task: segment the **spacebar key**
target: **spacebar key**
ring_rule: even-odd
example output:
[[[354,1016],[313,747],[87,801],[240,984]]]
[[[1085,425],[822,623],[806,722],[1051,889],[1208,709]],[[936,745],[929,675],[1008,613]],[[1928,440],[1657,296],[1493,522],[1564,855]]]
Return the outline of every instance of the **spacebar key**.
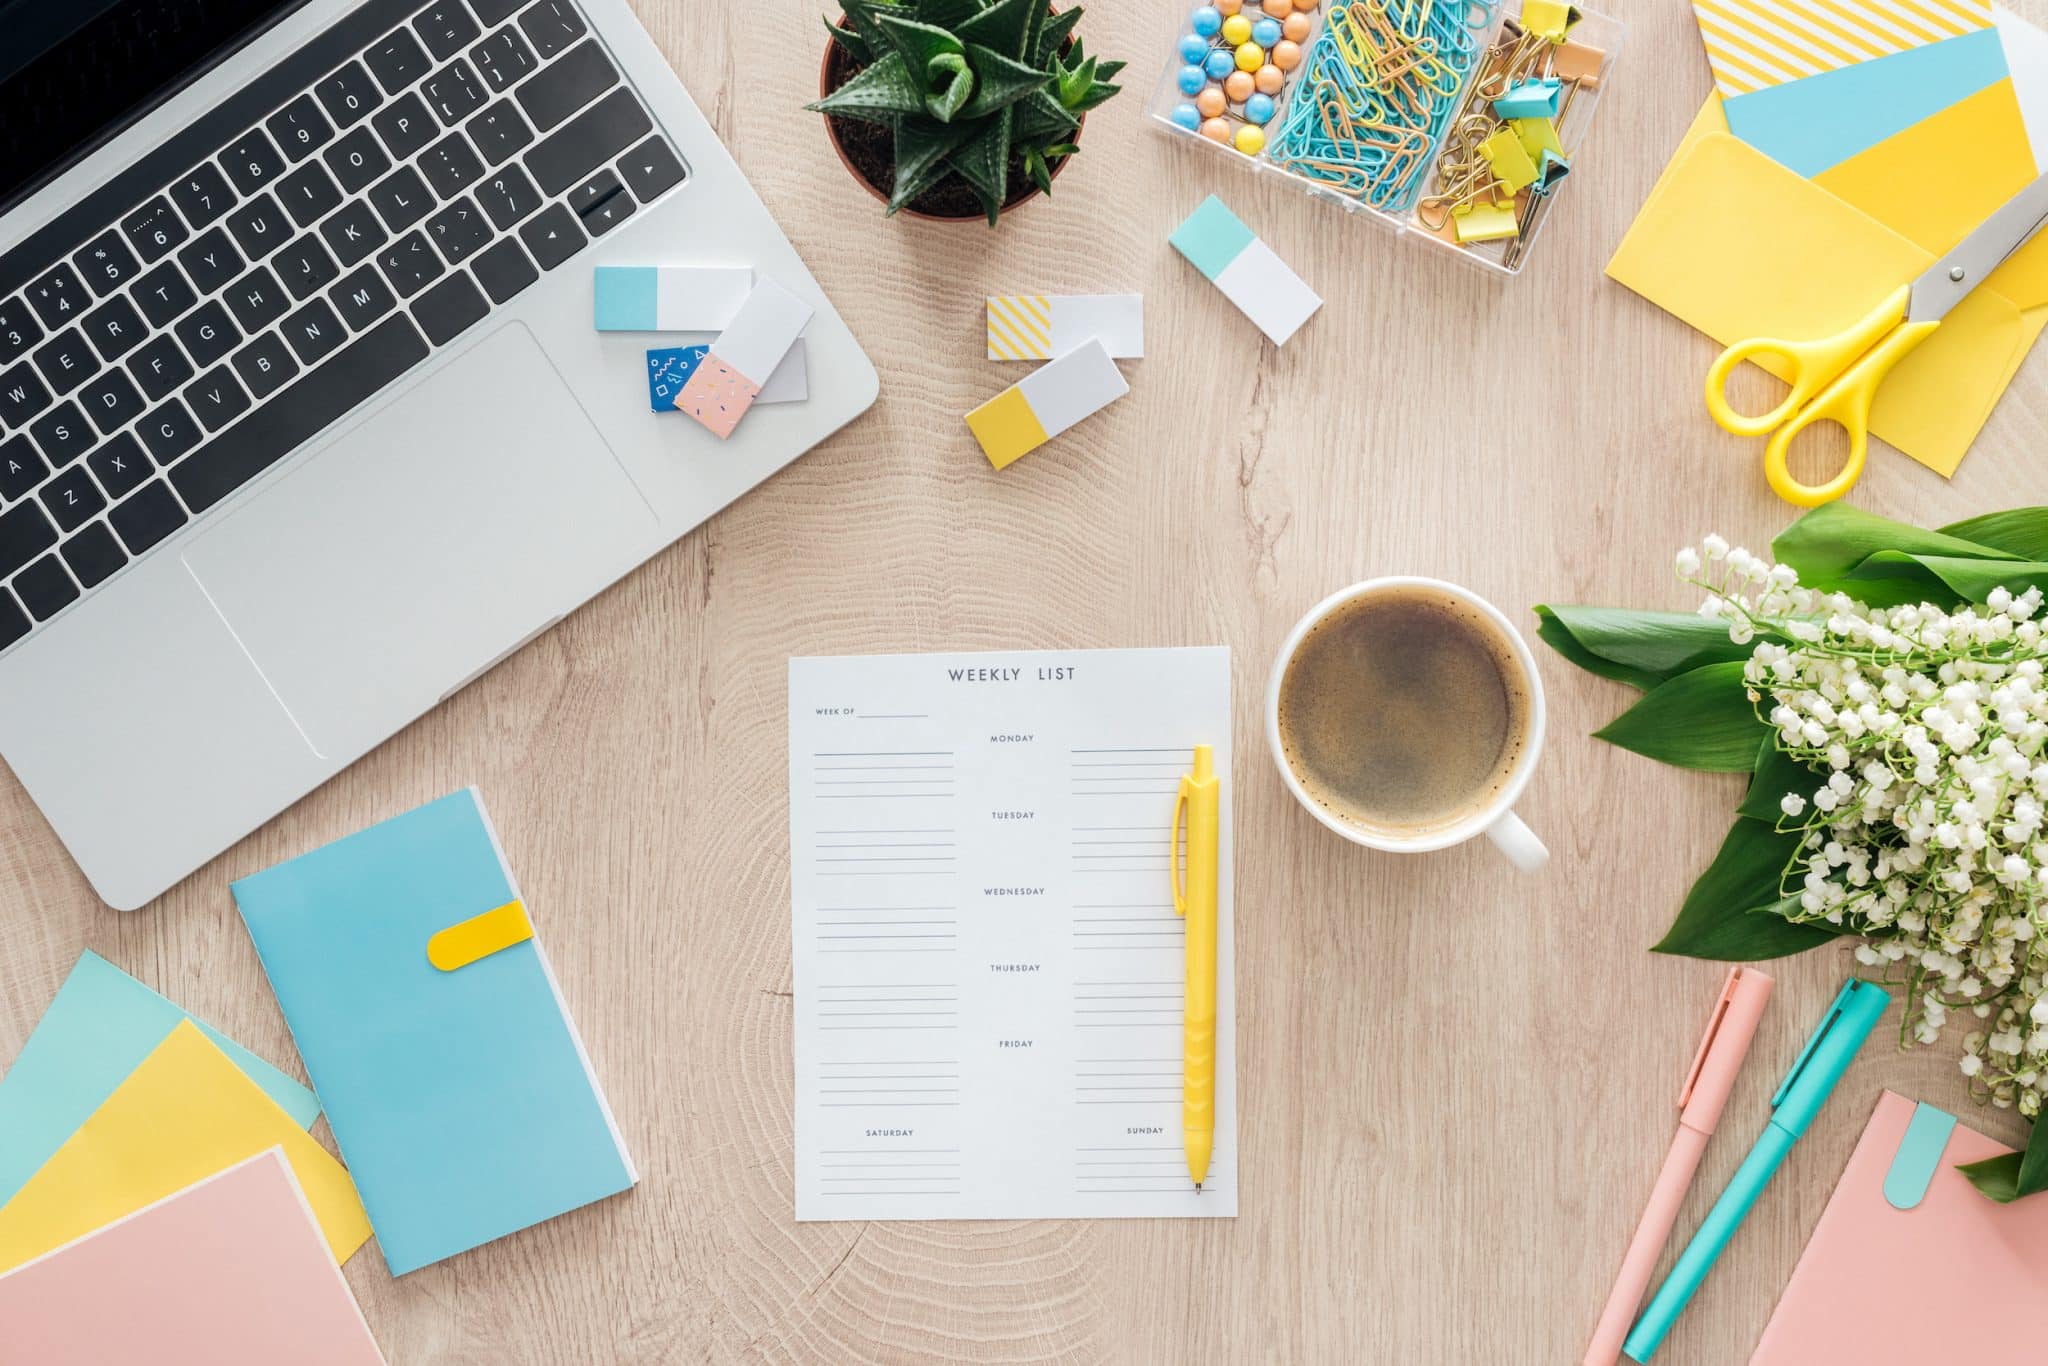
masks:
[[[385,320],[170,469],[168,478],[194,514],[210,508],[426,357],[429,346],[406,314],[398,312]]]

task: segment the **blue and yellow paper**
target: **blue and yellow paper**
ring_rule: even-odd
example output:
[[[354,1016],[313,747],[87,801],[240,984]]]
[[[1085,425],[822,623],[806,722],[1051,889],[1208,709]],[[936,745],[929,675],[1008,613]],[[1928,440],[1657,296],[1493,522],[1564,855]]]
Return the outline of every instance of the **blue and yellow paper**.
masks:
[[[193,1019],[185,1011],[93,952],[84,952],[0,1084],[0,1205],[5,1205],[182,1021]],[[310,1127],[320,1112],[312,1091],[203,1022],[191,1021],[301,1127]]]
[[[474,789],[446,797],[233,885],[233,892],[362,1197],[388,1266],[400,1275],[632,1187],[637,1177],[537,941],[528,938],[446,972],[429,962],[428,944],[438,932],[521,899]]]

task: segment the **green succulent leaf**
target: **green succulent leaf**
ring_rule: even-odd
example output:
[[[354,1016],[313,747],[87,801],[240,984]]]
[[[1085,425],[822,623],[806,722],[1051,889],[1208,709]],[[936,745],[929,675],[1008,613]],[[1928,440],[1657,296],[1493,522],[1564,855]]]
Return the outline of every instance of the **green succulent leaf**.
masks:
[[[1709,663],[1747,660],[1755,646],[1732,643],[1725,622],[1688,613],[1567,606],[1537,606],[1538,636],[1564,657],[1585,670],[1647,691],[1681,674]]]
[[[847,52],[853,60],[864,65],[872,61],[872,49],[866,40],[857,32],[849,28],[843,29],[833,24],[829,19],[824,19],[825,24],[832,41]]]
[[[1042,69],[1047,68],[1069,35],[1073,32],[1084,12],[1078,8],[1066,9],[1050,18],[1043,24],[1037,45],[1032,55],[1033,63]],[[1077,42],[1076,53],[1080,49]]]
[[[920,0],[917,17],[924,22],[954,32],[981,11],[984,7],[985,0]]]
[[[1055,91],[1060,103],[1069,110],[1077,108],[1090,91],[1096,78],[1097,63],[1094,58],[1089,58],[1070,69],[1056,66]]]
[[[849,26],[867,49],[869,55],[862,60],[872,60],[878,55],[888,50],[888,40],[879,25],[878,18],[881,13],[910,14],[909,7],[886,0],[846,0],[842,5]]]
[[[1045,73],[979,44],[968,46],[967,52],[977,78],[975,97],[963,112],[965,117],[978,118],[1008,107],[1045,88],[1049,82]]]
[[[1041,89],[1033,92],[1013,106],[1014,136],[1019,143],[1033,144],[1055,136],[1068,134],[1078,127],[1078,118],[1068,111],[1046,90]]]
[[[1765,822],[1737,819],[1713,862],[1694,884],[1670,929],[1653,948],[1653,952],[1724,961],[1756,961],[1794,954],[1827,942],[1839,933],[1824,926],[1792,923],[1783,916],[1797,907],[1796,899],[1783,897],[1781,887],[1784,871],[1797,849],[1800,837],[1795,833],[1782,834]]]
[[[906,120],[897,126],[894,148],[896,176],[887,210],[892,215],[930,188],[947,170],[946,159],[954,149],[975,133],[973,124],[933,124],[918,120]]]
[[[948,157],[948,163],[968,184],[982,204],[993,227],[1008,193],[1008,165],[1011,149],[1011,110],[1006,107],[982,123],[978,132]]]
[[[815,111],[890,125],[903,115],[919,115],[925,112],[924,93],[912,78],[899,53],[890,52],[858,73],[830,95],[808,106]]]
[[[963,58],[965,51],[964,44],[950,32],[921,22],[892,15],[882,15],[879,23],[890,44],[924,95],[929,96],[939,93],[964,66],[936,66],[937,60],[946,57]]]
[[[955,30],[963,43],[977,44],[1018,60],[1026,60],[1038,54],[1037,43],[1047,18],[1049,7],[1045,0],[996,0]]]
[[[2030,560],[2048,561],[2048,507],[2037,506],[1987,514],[1939,528],[1941,534]]]
[[[1096,75],[1097,82],[1106,82],[1112,80],[1128,66],[1127,62],[1119,60],[1099,63]]]
[[[1084,113],[1106,102],[1122,91],[1122,87],[1097,80],[1080,100],[1077,104],[1070,106],[1076,114]]]
[[[1968,1177],[1981,1193],[2000,1203],[2006,1203],[2048,1190],[2048,1122],[2035,1122],[2027,1146],[2023,1153],[2014,1153],[1959,1166],[1959,1170]]]
[[[1050,195],[1052,191],[1051,173],[1046,158],[1046,154],[1036,147],[1026,147],[1023,152],[1023,163],[1028,178],[1043,192]]]
[[[931,59],[929,75],[938,92],[926,96],[926,110],[941,123],[950,123],[967,103],[976,86],[976,80],[965,56],[957,54],[941,54]]]
[[[1757,717],[1746,693],[1742,661],[1726,661],[1695,668],[1655,687],[1627,711],[1596,733],[1596,737],[1650,758],[1689,769],[1718,772],[1750,772],[1769,729]]]

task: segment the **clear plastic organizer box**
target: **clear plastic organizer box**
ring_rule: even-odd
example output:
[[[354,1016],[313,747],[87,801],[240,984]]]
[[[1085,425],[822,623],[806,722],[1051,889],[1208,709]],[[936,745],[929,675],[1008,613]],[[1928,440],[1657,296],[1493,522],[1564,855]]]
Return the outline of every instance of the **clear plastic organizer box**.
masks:
[[[1572,8],[1563,47],[1524,30],[1521,0],[1293,0],[1270,11],[1258,0],[1242,0],[1234,17],[1214,0],[1188,0],[1148,111],[1157,129],[1198,143],[1211,155],[1273,175],[1380,227],[1509,278],[1525,268],[1557,197],[1579,191],[1584,143],[1602,92],[1611,84],[1626,30],[1617,20]],[[1496,116],[1492,100],[1515,81],[1540,82],[1557,80],[1557,111],[1544,131]],[[1536,182],[1508,197],[1496,167],[1541,168]],[[1284,23],[1301,41],[1231,43],[1243,30],[1230,19],[1240,17],[1269,39]],[[1528,0],[1536,24],[1566,7]],[[1503,141],[1519,141],[1527,167]],[[1514,69],[1504,73],[1502,60],[1514,53]],[[1202,69],[1199,89],[1187,72]],[[1457,241],[1461,225],[1472,240]]]

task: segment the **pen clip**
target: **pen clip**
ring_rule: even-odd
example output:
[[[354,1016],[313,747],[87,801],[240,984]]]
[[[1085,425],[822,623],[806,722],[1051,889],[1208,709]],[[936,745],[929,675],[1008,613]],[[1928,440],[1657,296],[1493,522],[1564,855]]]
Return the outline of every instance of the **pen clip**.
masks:
[[[1187,912],[1184,869],[1181,855],[1183,823],[1189,809],[1190,785],[1189,778],[1183,775],[1178,788],[1170,836],[1170,861],[1175,913],[1184,917]]]
[[[1728,1013],[1742,969],[1739,965],[1730,968],[1682,1087],[1676,1106],[1682,1110],[1689,1104],[1695,1086],[1713,1049],[1714,1044]]]
[[[1840,1021],[1850,1000],[1863,984],[1852,978],[1843,987],[1821,1022],[1808,1040],[1795,1060],[1788,1074],[1772,1097],[1770,1104],[1774,1110],[1782,1104],[1815,1052]]]

